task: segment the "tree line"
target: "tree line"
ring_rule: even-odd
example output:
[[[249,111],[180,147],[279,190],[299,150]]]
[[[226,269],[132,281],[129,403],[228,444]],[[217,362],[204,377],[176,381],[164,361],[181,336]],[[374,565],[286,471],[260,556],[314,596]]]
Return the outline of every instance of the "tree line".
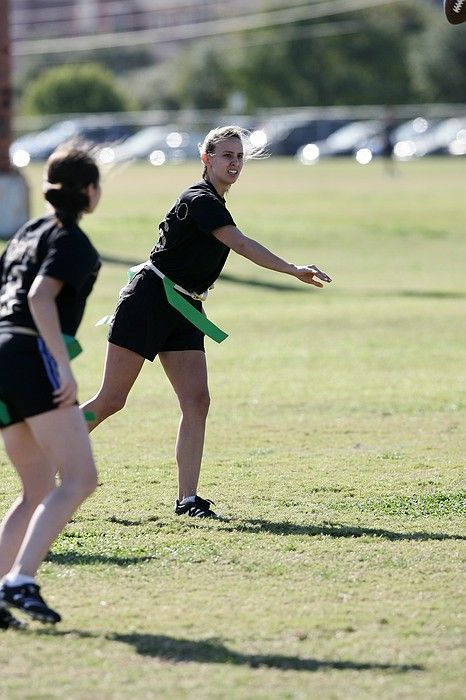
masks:
[[[168,59],[142,48],[94,51],[85,65],[71,54],[66,65],[51,68],[47,55],[24,67],[16,82],[17,111],[22,114],[128,111],[134,109],[228,109],[234,94],[247,114],[263,108],[311,106],[399,104],[422,102],[443,102],[466,103],[466,25],[452,27],[447,23],[438,7],[407,2],[331,19],[324,22],[301,22],[288,27],[231,35],[218,40],[200,40],[181,48]]]

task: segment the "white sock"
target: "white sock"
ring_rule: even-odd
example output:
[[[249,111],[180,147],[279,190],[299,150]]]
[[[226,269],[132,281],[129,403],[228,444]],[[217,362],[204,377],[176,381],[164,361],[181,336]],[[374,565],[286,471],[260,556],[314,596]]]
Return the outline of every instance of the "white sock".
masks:
[[[191,503],[195,501],[196,495],[191,495],[193,496],[184,497],[180,503],[180,505],[185,505],[183,504]]]
[[[3,580],[7,586],[19,586],[36,583],[34,577],[29,576],[20,574],[15,575],[7,574]]]

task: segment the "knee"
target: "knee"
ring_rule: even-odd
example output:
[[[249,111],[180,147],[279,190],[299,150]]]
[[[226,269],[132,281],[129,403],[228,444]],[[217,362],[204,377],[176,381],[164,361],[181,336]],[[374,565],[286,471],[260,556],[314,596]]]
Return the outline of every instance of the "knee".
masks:
[[[126,401],[126,395],[116,393],[114,394],[109,394],[104,397],[103,404],[103,411],[106,417],[114,414],[118,412],[124,408]]]
[[[83,500],[87,498],[93,494],[97,487],[98,483],[98,478],[97,473],[95,468],[88,470],[86,474],[84,474],[80,480],[80,492]]]
[[[81,502],[88,498],[96,490],[98,483],[97,471],[93,465],[86,468],[76,469],[74,474],[72,476],[64,478],[62,482],[62,487],[68,491],[76,501]]]
[[[207,417],[210,405],[210,396],[208,391],[201,391],[191,395],[184,397],[180,400],[180,404],[183,415],[188,415],[203,419]]]
[[[41,502],[43,502],[48,495],[52,492],[56,485],[55,476],[45,477],[44,478],[34,483],[25,485],[23,487],[22,500],[23,506],[29,509],[33,512]]]

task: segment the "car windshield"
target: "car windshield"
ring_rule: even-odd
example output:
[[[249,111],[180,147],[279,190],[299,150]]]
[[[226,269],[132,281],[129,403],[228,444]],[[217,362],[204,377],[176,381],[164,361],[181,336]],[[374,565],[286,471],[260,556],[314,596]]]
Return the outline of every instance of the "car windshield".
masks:
[[[350,147],[359,141],[376,133],[381,127],[381,123],[377,121],[357,122],[346,125],[329,136],[326,143],[332,148],[339,149]]]
[[[138,132],[126,140],[125,145],[126,147],[142,148],[165,137],[171,130],[169,127],[147,127]]]
[[[288,132],[292,128],[300,124],[305,124],[309,120],[304,120],[301,114],[297,115],[288,115],[278,116],[273,118],[259,126],[257,130],[263,131],[266,135],[269,142],[274,140],[283,134]]]
[[[394,141],[398,141],[411,140],[422,137],[422,136],[433,128],[434,123],[427,120],[421,117],[417,118],[402,124],[395,129],[393,137]]]
[[[462,119],[448,119],[440,124],[435,131],[435,138],[440,141],[445,142],[452,140],[456,137],[460,130],[466,128],[466,120]]]
[[[76,135],[78,128],[75,122],[71,121],[65,121],[53,125],[46,130],[46,131],[42,133],[48,137],[52,137],[59,142],[64,141]]]

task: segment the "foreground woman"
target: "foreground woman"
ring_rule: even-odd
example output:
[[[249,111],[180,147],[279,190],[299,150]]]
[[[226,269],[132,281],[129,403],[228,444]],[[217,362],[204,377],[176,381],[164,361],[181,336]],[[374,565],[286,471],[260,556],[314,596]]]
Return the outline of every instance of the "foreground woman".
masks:
[[[77,223],[82,214],[94,212],[100,197],[99,170],[86,151],[69,146],[59,149],[49,157],[45,172],[44,195],[54,213],[27,222],[10,241],[0,260],[0,428],[6,451],[22,482],[23,492],[0,524],[0,628],[21,626],[8,609],[13,607],[42,622],[55,623],[62,619],[42,598],[35,576],[52,543],[68,522],[78,507],[96,488],[97,477],[86,424],[77,402],[77,386],[71,370],[67,343],[72,344],[100,266],[99,255]],[[54,482],[58,471],[59,483]]]

